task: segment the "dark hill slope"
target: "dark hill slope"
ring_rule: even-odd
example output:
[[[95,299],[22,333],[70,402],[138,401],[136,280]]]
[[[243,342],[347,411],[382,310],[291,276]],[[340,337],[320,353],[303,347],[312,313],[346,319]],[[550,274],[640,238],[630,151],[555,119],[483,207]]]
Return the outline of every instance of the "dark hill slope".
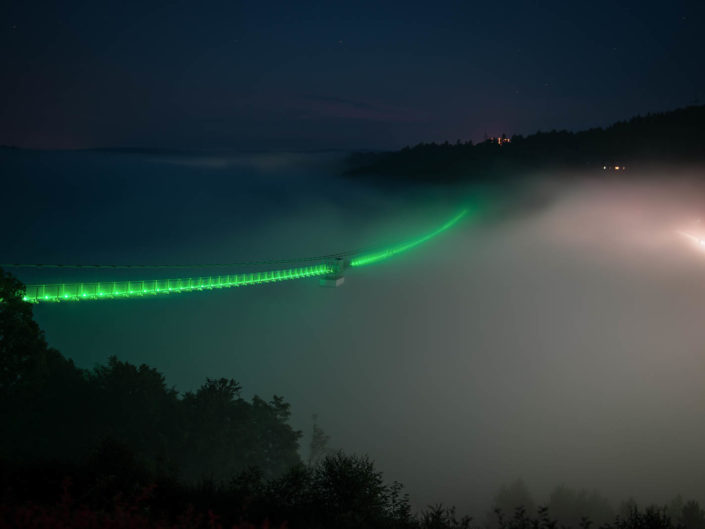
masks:
[[[471,142],[450,144],[423,143],[394,152],[370,153],[354,153],[348,159],[347,175],[373,175],[379,177],[424,180],[480,180],[507,177],[533,171],[562,168],[581,169],[602,169],[603,165],[626,165],[631,167],[657,163],[695,163],[705,161],[705,105],[682,108],[668,112],[635,117],[627,121],[616,123],[606,128],[595,128],[578,132],[562,131],[540,132],[527,136],[513,136],[510,142],[500,144],[490,140],[477,144]]]

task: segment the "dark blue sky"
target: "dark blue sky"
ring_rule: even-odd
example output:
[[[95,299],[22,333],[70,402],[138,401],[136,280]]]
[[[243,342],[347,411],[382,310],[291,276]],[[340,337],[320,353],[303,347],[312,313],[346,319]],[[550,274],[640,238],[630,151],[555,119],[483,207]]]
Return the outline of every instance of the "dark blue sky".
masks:
[[[485,135],[525,133],[554,128],[576,129],[605,124],[641,113],[666,110],[705,100],[705,9],[702,2],[358,2],[186,2],[92,1],[28,2],[12,0],[0,7],[3,74],[0,86],[0,144],[47,148],[120,147],[301,149],[334,148],[388,148],[421,141],[480,139]]]

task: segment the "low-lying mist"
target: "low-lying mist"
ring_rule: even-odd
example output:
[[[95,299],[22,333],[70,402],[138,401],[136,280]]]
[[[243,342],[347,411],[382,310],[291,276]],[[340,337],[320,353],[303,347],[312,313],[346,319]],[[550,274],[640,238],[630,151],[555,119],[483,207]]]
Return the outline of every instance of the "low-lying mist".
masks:
[[[664,503],[678,493],[704,501],[705,371],[705,253],[696,242],[676,233],[681,229],[705,239],[705,170],[664,170],[612,178],[587,174],[533,176],[527,187],[528,206],[512,191],[512,201],[502,201],[502,185],[493,190],[502,207],[484,219],[465,222],[423,246],[378,265],[348,270],[344,285],[336,289],[319,288],[314,280],[168,298],[40,306],[34,311],[51,344],[87,368],[109,356],[156,367],[181,391],[194,388],[207,377],[232,377],[242,384],[245,394],[282,395],[292,404],[293,425],[309,434],[312,414],[331,439],[331,448],[370,455],[388,479],[403,482],[417,507],[439,502],[456,505],[459,512],[483,513],[499,485],[522,477],[540,502],[558,484],[598,490],[609,498]],[[247,256],[281,257],[322,253],[412,237],[434,229],[474,196],[474,187],[404,191],[339,180],[328,166],[316,167],[320,177],[299,186],[281,177],[288,169],[277,163],[264,164],[276,177],[256,174],[263,191],[239,194],[232,163],[184,163],[179,170],[199,192],[170,204],[159,199],[155,214],[174,248],[163,260],[184,258],[196,246],[200,253],[191,262]],[[134,249],[119,256],[124,261],[159,260],[136,233]],[[185,226],[202,213],[213,222],[191,233]],[[270,215],[237,216],[238,207],[256,210],[260,203]],[[168,215],[177,215],[181,238],[168,231]],[[129,196],[111,211],[125,212],[135,204]],[[165,175],[176,163],[156,164]],[[43,242],[50,250],[60,244],[56,239]]]
[[[705,307],[705,252],[676,232],[686,229],[705,238],[697,218],[703,213],[703,190],[694,174],[633,175],[624,180],[593,179],[588,175],[568,175],[568,181],[537,180],[532,194],[546,197],[539,208],[507,205],[509,215],[481,225],[466,224],[416,254],[352,274],[336,301],[335,312],[310,341],[311,377],[327,397],[325,407],[313,397],[310,403],[337,444],[345,449],[369,453],[390,475],[408,485],[418,506],[443,500],[472,512],[483,512],[499,485],[523,477],[540,502],[558,484],[599,490],[615,501],[631,496],[642,502],[666,502],[678,492],[700,499],[705,488],[701,442],[705,430],[699,418],[704,410],[705,331],[700,321]]]

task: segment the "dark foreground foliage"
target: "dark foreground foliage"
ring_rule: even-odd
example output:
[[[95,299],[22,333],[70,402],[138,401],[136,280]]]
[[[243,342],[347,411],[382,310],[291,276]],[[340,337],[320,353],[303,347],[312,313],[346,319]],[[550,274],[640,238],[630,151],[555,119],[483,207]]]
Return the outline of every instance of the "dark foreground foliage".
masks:
[[[18,281],[0,270],[0,400],[0,413],[4,424],[13,425],[0,435],[0,456],[11,461],[43,461],[84,462],[99,450],[106,450],[106,443],[127,446],[136,461],[145,468],[158,474],[172,474],[186,480],[196,480],[205,475],[217,479],[230,477],[250,466],[258,466],[266,477],[278,476],[299,462],[298,443],[301,434],[289,425],[289,404],[277,395],[268,402],[256,396],[248,402],[240,396],[240,386],[232,379],[209,379],[196,391],[181,395],[167,386],[163,375],[147,365],[136,366],[111,357],[108,364],[89,370],[80,369],[47,344],[32,316],[32,307],[17,294],[24,288]],[[120,465],[120,458],[115,457],[115,466]]]
[[[490,140],[477,144],[459,141],[455,143],[423,143],[394,152],[369,153],[357,153],[349,156],[347,173],[353,175],[372,175],[386,179],[434,181],[490,181],[538,171],[562,169],[601,170],[603,166],[625,165],[629,167],[646,166],[652,164],[697,163],[705,161],[705,151],[701,148],[705,141],[705,105],[684,108],[669,112],[635,117],[625,122],[619,122],[607,128],[595,128],[574,133],[566,130],[535,133],[529,136],[513,135],[506,144]]]
[[[523,481],[501,489],[495,499],[496,513],[481,525],[468,516],[457,516],[454,508],[436,504],[414,515],[401,483],[386,484],[370,459],[338,453],[324,454],[325,434],[318,430],[316,455],[304,466],[298,454],[299,434],[288,425],[289,407],[279,396],[267,402],[257,397],[248,402],[241,398],[239,384],[229,379],[209,380],[195,392],[179,395],[155,369],[110,359],[109,364],[90,371],[80,369],[47,344],[32,316],[32,306],[22,301],[22,284],[0,269],[0,528],[82,528],[245,529],[287,527],[294,529],[468,529],[481,526],[502,529],[550,529],[564,526],[614,529],[653,528],[705,529],[705,513],[698,504],[677,498],[667,508],[639,510],[634,503],[625,505],[616,516],[606,500],[598,495],[558,487],[551,496],[548,507],[537,508]]]
[[[114,497],[109,507],[100,509],[83,504],[76,503],[69,490],[70,480],[66,479],[64,483],[64,491],[59,501],[52,504],[44,504],[33,501],[27,501],[21,504],[0,503],[0,529],[22,528],[43,529],[65,528],[80,529],[195,529],[203,528],[214,529],[255,529],[259,526],[263,529],[275,528],[266,521],[260,526],[245,522],[229,525],[223,525],[223,521],[211,511],[197,514],[191,506],[172,520],[155,514],[150,508],[149,501],[150,488],[146,489],[141,495],[133,498]]]
[[[3,465],[1,519],[56,517],[106,520],[119,525],[126,518],[141,523],[153,523],[160,527],[210,527],[215,519],[221,527],[240,527],[249,522],[259,526],[278,526],[322,528],[328,527],[355,528],[411,527],[412,519],[407,496],[402,494],[400,485],[387,486],[368,458],[348,456],[339,453],[325,457],[313,467],[298,465],[278,478],[265,480],[258,469],[252,468],[224,481],[204,480],[197,484],[188,484],[172,479],[150,475],[145,471],[138,473],[112,465],[53,465],[46,463],[32,467]]]

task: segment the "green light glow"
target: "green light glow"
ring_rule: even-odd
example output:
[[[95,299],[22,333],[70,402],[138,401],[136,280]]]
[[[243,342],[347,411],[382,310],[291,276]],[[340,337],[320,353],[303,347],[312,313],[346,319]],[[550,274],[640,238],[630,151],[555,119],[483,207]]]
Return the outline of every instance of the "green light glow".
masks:
[[[217,289],[254,285],[287,280],[321,276],[336,272],[336,268],[329,263],[312,266],[281,270],[273,270],[231,275],[221,275],[205,277],[107,282],[27,285],[23,300],[31,303],[126,298]]]
[[[425,235],[419,238],[389,247],[355,257],[351,261],[350,266],[357,267],[372,264],[384,260],[411,249],[435,237],[454,226],[456,224],[469,213],[469,209],[464,209],[444,224],[432,232]]]
[[[243,274],[167,279],[73,283],[62,283],[27,285],[23,299],[28,302],[35,303],[126,298],[227,288],[254,285],[309,277],[326,276],[340,278],[347,266],[356,267],[376,263],[407,251],[432,239],[454,226],[472,210],[464,209],[435,230],[419,238],[385,248],[365,251],[352,251],[314,259],[330,258],[327,263],[297,268],[252,272]],[[342,257],[354,254],[358,254],[349,261]],[[480,209],[473,209],[473,213],[478,213]],[[101,268],[100,264],[91,266]],[[65,265],[51,265],[58,267]]]

